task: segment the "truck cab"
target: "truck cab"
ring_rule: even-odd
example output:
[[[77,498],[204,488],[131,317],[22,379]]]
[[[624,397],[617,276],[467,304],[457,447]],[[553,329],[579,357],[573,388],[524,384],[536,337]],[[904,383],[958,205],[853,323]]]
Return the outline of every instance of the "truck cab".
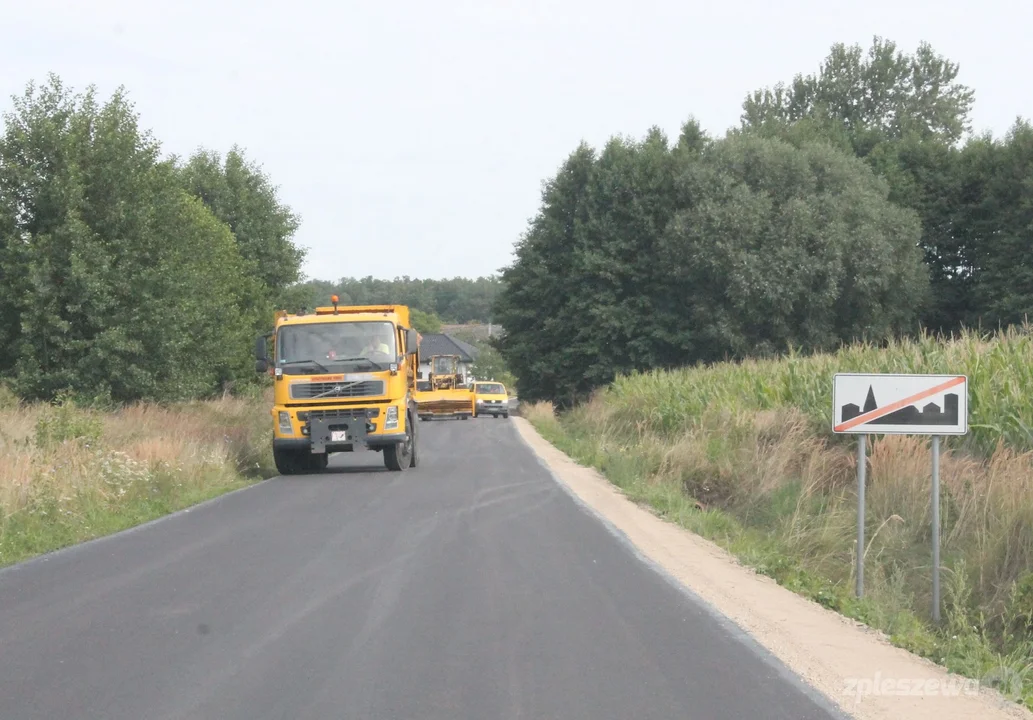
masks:
[[[313,473],[327,467],[329,453],[364,449],[383,453],[384,463],[390,470],[401,471],[418,464],[415,394],[418,359],[418,333],[410,327],[409,307],[396,305],[340,306],[335,295],[330,307],[318,307],[311,313],[277,313],[272,334],[256,340],[256,372],[272,374],[274,390],[272,450],[278,471],[285,475]]]

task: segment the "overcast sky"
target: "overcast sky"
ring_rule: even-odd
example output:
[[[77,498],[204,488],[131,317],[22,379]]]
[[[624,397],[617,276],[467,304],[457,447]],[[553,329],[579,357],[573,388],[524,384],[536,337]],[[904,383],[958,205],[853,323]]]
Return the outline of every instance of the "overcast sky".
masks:
[[[167,153],[187,154],[200,146],[225,152],[236,142],[259,162],[303,221],[296,240],[310,250],[305,271],[310,278],[335,279],[344,276],[474,277],[494,273],[511,261],[512,246],[538,208],[541,185],[583,138],[597,147],[613,134],[641,136],[655,123],[674,137],[691,114],[712,134],[736,124],[747,92],[815,70],[834,42],[870,44],[873,34],[893,40],[909,53],[923,40],[961,66],[960,81],[976,89],[974,128],[1003,134],[1019,115],[1033,118],[1033,62],[1028,43],[1033,4],[1019,0],[964,1],[869,0],[847,4],[814,0],[739,1],[491,0],[360,2],[321,0],[180,0],[160,4],[137,0],[0,0],[0,14],[6,31],[0,47],[0,91],[5,111],[30,79],[42,80],[50,70],[79,90],[93,82],[105,96],[122,84]]]

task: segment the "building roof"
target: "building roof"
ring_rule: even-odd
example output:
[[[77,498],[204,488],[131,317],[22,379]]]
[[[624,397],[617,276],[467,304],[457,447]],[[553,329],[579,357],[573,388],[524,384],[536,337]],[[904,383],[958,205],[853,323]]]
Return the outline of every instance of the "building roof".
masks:
[[[463,341],[442,333],[435,334],[422,334],[420,345],[420,360],[427,359],[434,355],[459,355],[462,362],[470,363],[474,361],[478,353],[477,348]]]

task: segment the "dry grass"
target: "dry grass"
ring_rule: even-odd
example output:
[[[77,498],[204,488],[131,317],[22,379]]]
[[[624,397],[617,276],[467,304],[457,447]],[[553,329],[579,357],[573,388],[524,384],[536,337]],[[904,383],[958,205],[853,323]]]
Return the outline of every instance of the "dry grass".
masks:
[[[5,461],[0,469],[0,564],[14,563],[26,557],[121,529],[245,484],[246,478],[270,475],[272,464],[268,448],[268,416],[263,403],[233,398],[168,407],[141,405],[110,412],[81,409],[70,403],[55,405],[20,405],[7,396],[0,398],[0,450]]]
[[[974,678],[1003,663],[1032,680],[1033,628],[1033,434],[1033,336],[1024,328],[992,342],[969,334],[947,344],[927,338],[882,349],[856,345],[837,355],[732,364],[621,378],[587,403],[558,418],[549,404],[524,405],[523,414],[548,438],[580,461],[597,467],[632,498],[650,505],[660,514],[726,546],[751,565],[817,601],[887,631],[896,642]],[[866,496],[865,599],[853,598],[856,523],[856,457],[853,443],[831,435],[831,384],[834,371],[960,372],[969,375],[972,434],[967,438],[944,441],[941,462],[941,551],[944,623],[938,629],[931,624],[930,457],[927,437],[871,436]]]

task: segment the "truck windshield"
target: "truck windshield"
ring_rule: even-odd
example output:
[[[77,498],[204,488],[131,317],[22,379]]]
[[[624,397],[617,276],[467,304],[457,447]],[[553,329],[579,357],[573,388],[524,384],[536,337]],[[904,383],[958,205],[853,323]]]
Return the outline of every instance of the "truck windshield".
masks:
[[[476,392],[484,394],[502,394],[505,392],[503,386],[497,383],[478,383],[476,387]]]
[[[381,368],[396,360],[396,348],[394,326],[388,322],[366,322],[350,321],[293,325],[281,328],[276,341],[277,364],[283,366],[286,373],[304,373],[306,364],[314,366],[349,365],[363,365]]]

